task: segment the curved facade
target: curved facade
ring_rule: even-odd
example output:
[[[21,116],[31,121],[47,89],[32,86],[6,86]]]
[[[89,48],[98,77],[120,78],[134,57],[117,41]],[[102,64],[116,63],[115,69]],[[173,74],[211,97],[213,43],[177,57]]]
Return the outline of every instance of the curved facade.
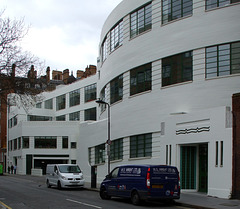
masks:
[[[98,60],[99,79],[97,88],[99,97],[110,104],[111,114],[111,140],[121,140],[122,156],[111,162],[112,168],[115,164],[138,163],[147,163],[170,164],[178,166],[181,174],[181,183],[182,189],[206,192],[210,195],[221,197],[230,197],[232,186],[232,161],[232,94],[239,92],[240,80],[240,29],[239,24],[240,12],[240,3],[227,1],[221,4],[217,1],[178,1],[177,6],[172,0],[130,0],[123,0],[111,13],[103,26],[99,48],[100,54]],[[92,165],[97,165],[100,180],[104,177],[102,170],[106,169],[106,165],[92,161]],[[107,118],[107,112],[103,107],[99,107],[98,112],[100,121]],[[95,140],[95,144],[100,143],[101,139]]]

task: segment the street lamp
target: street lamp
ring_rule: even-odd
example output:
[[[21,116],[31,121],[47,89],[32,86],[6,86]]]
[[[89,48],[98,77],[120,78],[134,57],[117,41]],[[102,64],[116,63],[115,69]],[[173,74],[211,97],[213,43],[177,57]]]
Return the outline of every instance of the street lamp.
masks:
[[[97,102],[95,103],[107,105],[108,107],[108,138],[106,142],[107,144],[107,148],[108,164],[108,174],[110,174],[110,147],[111,143],[110,134],[110,104],[100,99],[99,99],[95,101]]]

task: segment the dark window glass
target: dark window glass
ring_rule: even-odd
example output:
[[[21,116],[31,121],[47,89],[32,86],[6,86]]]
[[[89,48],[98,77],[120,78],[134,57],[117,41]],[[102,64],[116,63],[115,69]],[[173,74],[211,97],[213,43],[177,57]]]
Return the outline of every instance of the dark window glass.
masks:
[[[120,100],[122,100],[123,96],[123,75],[121,75],[111,81],[110,84],[110,97],[111,99],[110,98],[111,104],[112,104]]]
[[[93,108],[85,110],[85,121],[92,120],[96,121],[96,108]]]
[[[85,102],[89,102],[95,100],[96,100],[96,89],[97,91],[96,86],[96,84],[91,84],[93,85],[90,85],[86,87],[85,88]]]

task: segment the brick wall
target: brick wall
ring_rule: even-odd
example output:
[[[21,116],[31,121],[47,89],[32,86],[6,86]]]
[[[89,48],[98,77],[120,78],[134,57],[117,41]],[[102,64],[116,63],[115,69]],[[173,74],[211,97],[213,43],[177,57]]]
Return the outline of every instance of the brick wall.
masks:
[[[233,183],[232,181],[233,187],[233,195],[232,193],[233,198],[235,198],[240,199],[240,93],[233,95],[232,100],[233,120]]]

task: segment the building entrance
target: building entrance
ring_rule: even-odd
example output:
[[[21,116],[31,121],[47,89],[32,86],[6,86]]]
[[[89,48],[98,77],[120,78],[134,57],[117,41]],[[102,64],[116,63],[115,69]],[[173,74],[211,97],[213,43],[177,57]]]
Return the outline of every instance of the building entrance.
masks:
[[[181,163],[180,167],[181,187],[183,189],[194,190],[198,190],[199,192],[203,192],[207,193],[208,185],[208,145],[206,144],[201,144],[198,146],[182,146],[181,149],[180,163]],[[198,181],[198,188],[197,185],[197,179]]]

